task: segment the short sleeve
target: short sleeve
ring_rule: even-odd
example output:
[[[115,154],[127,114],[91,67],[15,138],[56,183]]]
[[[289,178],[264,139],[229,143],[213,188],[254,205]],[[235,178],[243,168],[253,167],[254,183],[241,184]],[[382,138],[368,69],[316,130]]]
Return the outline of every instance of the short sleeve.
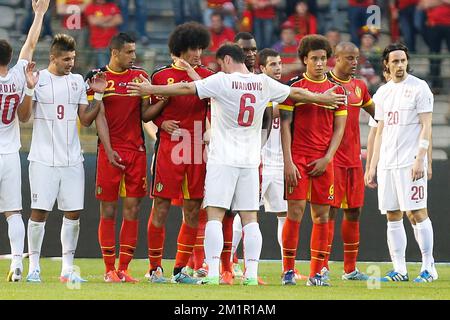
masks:
[[[416,98],[417,113],[422,113],[433,112],[434,97],[428,85],[424,82],[423,81],[421,85],[418,89],[418,94]]]
[[[80,90],[80,97],[79,104],[86,105],[89,103],[88,100],[85,84],[82,77],[80,76],[79,82]]]
[[[268,89],[270,93],[271,97],[270,96],[270,101],[280,103],[286,100],[290,94],[290,87],[279,82],[267,76],[266,75],[266,80],[268,84]]]
[[[382,100],[380,97],[380,93],[377,91],[373,97],[373,100],[375,104],[375,120],[380,121],[382,121],[384,116]]]
[[[223,83],[222,79],[224,75],[224,72],[220,72],[203,79],[195,81],[194,82],[197,90],[197,94],[200,99],[211,98],[215,98],[217,95],[217,93],[222,91],[224,86],[220,85]]]
[[[366,84],[363,82],[362,81],[363,89],[363,97],[362,108],[369,106],[373,101]]]
[[[369,122],[368,123],[369,127],[376,127],[378,126],[377,122],[373,119],[374,118],[370,116],[369,118]]]

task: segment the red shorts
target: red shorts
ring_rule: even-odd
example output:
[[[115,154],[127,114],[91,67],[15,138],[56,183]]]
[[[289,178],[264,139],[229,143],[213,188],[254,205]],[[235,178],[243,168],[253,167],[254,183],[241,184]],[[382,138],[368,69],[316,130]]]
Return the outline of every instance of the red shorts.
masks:
[[[154,172],[152,180],[151,197],[159,197],[169,199],[179,199],[181,194],[183,199],[202,199],[204,196],[204,189],[206,170],[206,163],[202,157],[193,158],[194,151],[204,153],[204,145],[191,146],[191,157],[185,161],[176,160],[182,162],[178,163],[172,159],[173,153],[179,155],[180,142],[164,141],[160,140],[155,147],[155,153],[153,166]]]
[[[285,183],[285,200],[306,200],[313,204],[328,205],[332,205],[334,202],[334,185],[333,187],[334,179],[333,164],[331,161],[328,165],[325,171],[322,175],[315,177],[307,175],[313,168],[313,166],[309,167],[306,165],[317,159],[317,157],[310,157],[298,156],[293,158],[294,163],[297,167],[300,173],[301,177],[298,181],[297,187],[288,187]]]
[[[363,206],[364,202],[364,192],[365,188],[364,183],[364,174],[362,166],[350,168],[334,166],[334,176],[335,174],[334,185],[335,200],[333,207],[341,208],[345,209],[350,208],[359,208]]]
[[[143,198],[147,193],[147,166],[146,153],[141,151],[115,150],[120,156],[125,169],[122,170],[109,163],[106,153],[101,146],[98,151],[97,164],[96,189],[96,198],[102,201],[112,202],[117,201],[118,197]]]

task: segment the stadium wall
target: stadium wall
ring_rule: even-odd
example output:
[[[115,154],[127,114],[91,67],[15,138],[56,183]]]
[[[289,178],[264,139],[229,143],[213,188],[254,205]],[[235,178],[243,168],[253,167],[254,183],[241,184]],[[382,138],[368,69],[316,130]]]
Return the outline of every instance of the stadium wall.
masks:
[[[450,262],[450,214],[449,210],[450,190],[450,160],[434,160],[433,165],[433,178],[429,184],[429,210],[435,233],[435,246],[434,253],[436,262]],[[376,190],[366,190],[366,203],[361,220],[361,239],[359,261],[390,261],[386,240],[386,220],[377,209],[377,197]],[[99,218],[99,205],[94,194],[95,186],[96,154],[87,154],[85,158],[86,186],[85,203],[85,209],[81,218],[81,230],[76,257],[96,258],[101,257],[97,234]],[[259,216],[261,230],[263,235],[263,246],[261,259],[280,259],[280,250],[277,242],[276,233],[277,220],[274,214],[262,213]],[[43,256],[52,257],[61,255],[60,232],[62,217],[55,204],[55,210],[50,214],[46,227],[46,231],[42,251]],[[166,228],[165,258],[174,258],[176,251],[176,243],[177,235],[181,222],[180,208],[172,208],[170,214]],[[139,258],[146,258],[147,254],[146,228],[152,201],[147,197],[142,201],[139,229],[139,239],[135,256]],[[23,153],[21,157],[22,171],[22,187],[24,220],[26,225],[30,214],[30,198],[27,154]],[[302,260],[309,259],[309,239],[311,227],[309,210],[305,214],[301,226],[299,248],[297,259]],[[414,238],[411,226],[405,217],[404,222],[408,238],[407,261],[420,261],[421,257],[420,252]],[[339,214],[336,226],[331,260],[342,260],[342,243],[340,233],[340,224],[343,214]],[[6,219],[0,219],[0,254],[10,253]],[[117,236],[121,225],[121,216],[117,224]]]

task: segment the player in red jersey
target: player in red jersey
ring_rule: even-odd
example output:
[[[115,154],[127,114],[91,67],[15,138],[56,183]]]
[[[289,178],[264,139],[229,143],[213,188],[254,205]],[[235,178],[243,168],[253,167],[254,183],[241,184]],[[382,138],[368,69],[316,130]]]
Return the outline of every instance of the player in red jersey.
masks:
[[[169,98],[161,112],[153,121],[159,128],[155,150],[154,165],[154,173],[151,186],[151,195],[154,199],[148,226],[148,253],[150,264],[150,282],[165,282],[162,272],[162,261],[165,233],[165,225],[172,199],[177,199],[182,193],[184,219],[178,236],[176,260],[173,272],[172,282],[181,283],[198,283],[197,279],[191,278],[186,272],[185,268],[196,242],[199,211],[203,200],[206,165],[203,155],[204,151],[203,136],[205,128],[208,101],[199,99],[196,95]],[[174,30],[169,39],[169,51],[176,58],[173,64],[159,69],[154,72],[151,78],[152,84],[163,85],[184,82],[189,82],[210,76],[214,72],[200,65],[201,54],[208,46],[210,42],[210,36],[208,30],[203,26],[197,23],[191,22],[179,26]],[[158,101],[157,97],[152,97],[152,101]],[[190,66],[184,65],[183,60],[187,62]]]
[[[148,117],[145,113],[149,105],[149,97],[142,97],[132,96],[127,93],[126,83],[140,81],[139,76],[148,77],[147,73],[141,69],[133,66],[136,56],[136,47],[135,40],[125,33],[120,33],[112,38],[110,44],[111,58],[108,65],[92,71],[87,76],[88,80],[101,71],[105,74],[108,85],[103,96],[88,91],[88,99],[103,100],[103,105],[96,119],[96,125],[99,137],[96,182],[96,196],[100,201],[100,222],[98,232],[99,240],[106,269],[104,282],[137,282],[127,270],[134,253],[137,241],[138,227],[138,215],[141,198],[145,196],[147,191],[146,164],[146,156],[142,126],[142,120],[147,121]],[[116,252],[115,227],[119,196],[123,198],[123,220],[119,238],[120,248],[118,270],[115,265]]]
[[[331,251],[334,234],[335,218],[339,208],[343,208],[344,214],[341,229],[344,248],[344,273],[342,280],[367,280],[368,276],[360,272],[356,267],[356,262],[359,246],[359,219],[364,201],[364,174],[361,157],[360,129],[359,124],[360,110],[363,109],[374,117],[375,107],[364,81],[354,78],[359,58],[359,49],[352,42],[343,42],[336,45],[335,54],[336,64],[332,71],[328,72],[328,77],[331,81],[343,86],[348,96],[348,116],[343,138],[334,158],[334,203],[331,208],[329,216],[328,252],[322,272],[323,278],[328,278],[329,269],[328,262]]]
[[[311,204],[311,213],[313,224],[311,239],[311,259],[310,276],[306,285],[315,286],[330,286],[327,282],[323,280],[320,274],[327,251],[328,221],[329,210],[334,198],[333,187],[334,180],[332,159],[341,141],[344,132],[347,115],[346,106],[340,106],[336,109],[317,108],[314,104],[298,104],[289,99],[279,106],[281,121],[281,132],[286,186],[285,196],[288,201],[288,212],[282,235],[283,241],[283,263],[284,273],[282,284],[287,285],[296,285],[294,271],[300,223],[308,200]],[[313,92],[323,92],[335,86],[326,76],[326,63],[332,52],[328,41],[325,37],[317,35],[311,35],[303,38],[299,46],[298,53],[300,59],[306,66],[306,71],[303,75],[291,80],[291,86],[305,88]]]

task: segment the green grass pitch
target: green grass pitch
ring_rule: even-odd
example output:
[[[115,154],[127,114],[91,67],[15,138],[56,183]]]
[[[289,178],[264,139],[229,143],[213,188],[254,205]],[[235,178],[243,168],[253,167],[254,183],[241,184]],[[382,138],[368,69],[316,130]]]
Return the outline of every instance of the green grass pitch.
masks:
[[[89,281],[78,288],[73,288],[59,282],[58,276],[60,271],[61,261],[50,259],[41,259],[41,278],[43,282],[39,284],[34,284],[25,282],[11,283],[6,282],[6,273],[9,268],[9,260],[0,260],[0,272],[4,275],[0,280],[0,300],[11,299],[61,299],[68,300],[77,299],[100,300],[105,299],[109,300],[126,299],[177,300],[182,299],[197,300],[292,300],[365,299],[387,300],[400,299],[450,299],[450,264],[437,265],[439,280],[432,283],[415,284],[411,280],[418,275],[420,264],[408,264],[410,281],[402,283],[386,283],[346,281],[341,281],[342,263],[330,263],[332,288],[318,288],[306,287],[304,281],[298,281],[296,286],[282,286],[280,279],[281,269],[279,261],[261,262],[259,272],[264,281],[268,282],[267,286],[251,287],[242,286],[239,281],[235,281],[235,286],[211,286],[172,284],[152,284],[147,282],[144,275],[147,270],[147,260],[134,260],[131,264],[131,274],[140,280],[138,284],[121,283],[117,284],[103,283],[103,277],[104,267],[101,259],[76,259],[76,265],[80,268],[82,276]],[[360,270],[374,276],[379,272],[381,277],[391,268],[391,264],[377,263],[358,263]],[[302,274],[306,274],[310,265],[306,262],[298,262],[297,267]],[[164,260],[164,265],[167,277],[173,265],[173,260]],[[25,272],[29,263],[25,258]]]

